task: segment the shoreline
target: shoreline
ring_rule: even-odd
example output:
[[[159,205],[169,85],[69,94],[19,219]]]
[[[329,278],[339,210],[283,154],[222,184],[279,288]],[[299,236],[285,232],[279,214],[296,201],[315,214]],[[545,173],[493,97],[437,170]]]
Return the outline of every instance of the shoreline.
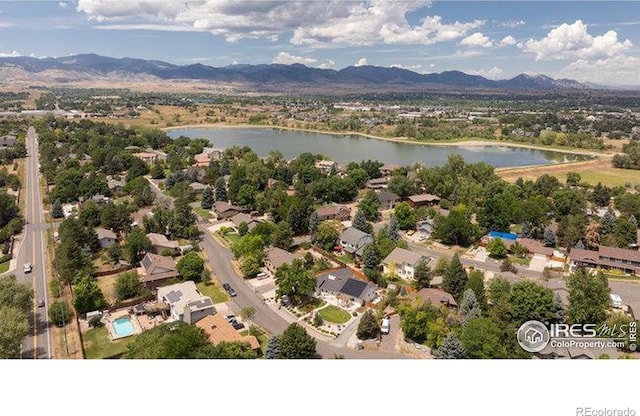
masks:
[[[391,138],[356,132],[333,132],[321,130],[279,126],[240,124],[220,124],[206,123],[204,124],[191,124],[160,128],[164,131],[168,131],[182,129],[195,129],[228,128],[232,129],[247,128],[265,129],[268,128],[273,129],[295,131],[342,136],[359,136],[365,138],[412,145],[449,147],[453,146],[468,147],[499,146],[546,151],[552,151],[560,153],[590,156],[596,158],[601,158],[610,155],[604,152],[584,149],[561,149],[537,145],[527,144],[505,141],[497,141],[468,138],[470,139],[455,140],[444,142],[411,140],[401,137]],[[579,160],[574,162],[565,162],[561,164],[580,162]]]

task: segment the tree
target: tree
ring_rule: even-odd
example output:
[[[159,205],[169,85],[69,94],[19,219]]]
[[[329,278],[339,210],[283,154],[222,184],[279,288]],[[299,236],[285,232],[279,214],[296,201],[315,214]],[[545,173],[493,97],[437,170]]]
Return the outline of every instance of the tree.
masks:
[[[371,224],[367,221],[365,216],[363,212],[359,210],[355,214],[354,218],[353,223],[352,222],[353,227],[361,231],[369,234],[373,232],[373,228]]]
[[[73,278],[75,281],[73,295],[73,305],[78,314],[84,314],[91,311],[104,309],[107,305],[105,298],[96,281],[92,276],[85,274],[81,274]]]
[[[215,200],[218,201],[226,201],[229,199],[228,198],[225,181],[223,177],[221,177],[216,180],[215,185]]]
[[[365,269],[378,270],[379,264],[381,259],[378,253],[374,244],[367,244],[363,250],[362,259],[362,263]]]
[[[236,342],[223,341],[218,344],[214,345],[209,344],[205,345],[197,350],[196,351],[193,358],[200,359],[256,359],[256,354],[252,349],[248,342]]]
[[[461,340],[467,353],[467,358],[480,359],[503,358],[510,358],[502,340],[502,332],[493,320],[486,318],[477,318],[468,320],[462,329]]]
[[[614,235],[617,247],[624,248],[628,248],[632,244],[637,244],[637,224],[635,224],[628,218],[621,217],[617,219],[614,229],[613,234]]]
[[[490,240],[488,244],[487,243],[487,248],[489,252],[491,257],[498,259],[505,258],[507,255],[507,249],[502,239],[498,237]]]
[[[465,208],[459,206],[452,209],[448,216],[436,215],[434,222],[434,237],[441,240],[444,244],[451,244],[467,246],[473,241],[477,233],[477,226],[471,223],[467,216],[467,212]]]
[[[127,346],[125,358],[132,359],[185,359],[196,358],[200,352],[210,345],[207,336],[201,328],[187,324],[181,321],[168,322],[145,331],[130,342]]]
[[[616,218],[613,212],[609,209],[604,215],[601,221],[600,234],[603,235],[612,234],[614,231],[616,223]]]
[[[214,195],[213,191],[211,187],[207,187],[203,190],[201,204],[201,208],[208,210],[212,208],[213,207],[214,199]]]
[[[594,187],[591,195],[591,199],[597,206],[601,207],[608,206],[610,200],[611,194],[611,190],[607,186],[603,186],[599,181],[598,184]]]
[[[433,273],[425,260],[421,259],[416,265],[414,269],[414,279],[413,284],[416,289],[429,288],[431,281],[433,278]]]
[[[488,286],[488,303],[490,304],[489,313],[492,319],[499,321],[504,319],[510,312],[511,307],[510,300],[512,284],[502,276],[497,276],[491,280]]]
[[[165,178],[165,173],[161,163],[159,162],[155,162],[151,168],[149,173],[150,173],[152,179],[161,179]]]
[[[59,199],[56,199],[54,203],[52,205],[51,216],[56,219],[65,217],[62,209],[62,205]]]
[[[416,187],[413,181],[406,176],[402,175],[394,175],[389,179],[387,187],[392,192],[398,195],[403,199],[416,192]]]
[[[252,252],[243,256],[240,269],[246,279],[253,278],[260,272],[260,268],[262,264],[264,253]]]
[[[558,239],[562,245],[570,249],[577,243],[577,241],[584,238],[586,231],[588,220],[584,215],[575,215],[571,214],[566,216],[560,221],[558,229]]]
[[[204,261],[195,251],[191,251],[186,254],[177,262],[176,266],[181,275],[183,280],[190,280],[196,282],[200,281],[201,276],[204,269]]]
[[[518,272],[517,267],[513,264],[509,258],[505,258],[501,263],[500,267],[500,271],[503,272],[510,272],[515,274]]]
[[[62,240],[55,250],[54,257],[54,266],[61,279],[65,282],[70,282],[74,275],[79,272],[86,273],[91,273],[93,269],[92,259],[89,251],[77,241],[68,239]]]
[[[49,306],[48,315],[50,320],[58,327],[62,327],[68,323],[73,316],[73,314],[64,300],[56,300]]]
[[[265,350],[264,357],[266,359],[278,359],[280,355],[279,348],[279,335],[272,335],[268,340]]]
[[[287,213],[287,221],[294,236],[304,234],[308,230],[309,226],[307,219],[308,213],[306,209],[301,202],[295,202],[291,204]]]
[[[443,287],[445,291],[449,293],[458,301],[460,300],[468,280],[468,276],[461,263],[458,253],[456,253],[449,264],[443,276]]]
[[[399,224],[400,229],[405,230],[411,229],[415,229],[416,224],[417,220],[416,217],[415,212],[408,203],[404,202],[396,204],[394,211],[394,215],[397,219]]]
[[[16,358],[19,356],[23,338],[29,334],[30,328],[27,314],[18,307],[5,305],[0,305],[0,359]]]
[[[304,267],[304,262],[299,259],[294,259],[291,264],[284,264],[276,270],[275,278],[275,282],[277,286],[276,295],[278,299],[285,295],[289,297],[294,303],[300,302],[300,299],[308,296],[316,290],[316,280],[309,270]]]
[[[480,305],[475,295],[475,292],[471,289],[465,289],[460,306],[460,313],[463,318],[465,323],[471,319],[478,318],[482,316]]]
[[[441,346],[433,350],[433,354],[436,359],[463,359],[467,358],[465,349],[463,344],[455,334],[454,332],[450,332],[445,338]]]
[[[548,247],[555,247],[556,241],[556,237],[551,228],[547,227],[544,232],[543,241],[544,245]]]
[[[310,215],[309,222],[309,232],[311,239],[312,242],[315,242],[316,238],[316,235],[320,221],[318,215],[316,211],[315,211]]]
[[[116,278],[115,287],[116,300],[120,301],[137,297],[145,293],[145,289],[136,272],[128,272],[119,274]]]
[[[256,312],[255,308],[252,306],[247,306],[242,308],[240,312],[240,316],[242,319],[246,321],[250,321],[255,316]]]
[[[313,357],[316,353],[316,342],[314,338],[310,336],[302,326],[294,322],[288,326],[286,330],[279,336],[279,358],[288,359],[308,359]]]
[[[171,225],[171,233],[174,237],[190,239],[196,237],[199,233],[197,227],[195,227],[196,217],[188,200],[183,198],[175,200],[173,223]]]
[[[537,320],[544,323],[553,321],[556,311],[556,307],[552,290],[530,281],[523,281],[515,284],[511,287],[510,300],[510,309],[509,318],[518,326],[529,320]]]
[[[273,246],[280,248],[284,250],[288,250],[293,243],[293,232],[288,222],[282,221],[277,224],[276,228],[271,237]]]
[[[589,223],[586,230],[585,235],[585,239],[586,247],[591,248],[596,248],[600,243],[600,225],[597,223]]]
[[[117,204],[110,202],[102,208],[100,219],[102,226],[115,232],[118,232],[128,230],[131,222],[129,208],[127,204]]]
[[[322,222],[318,227],[316,235],[316,243],[326,251],[331,251],[335,245],[339,235],[338,231],[336,230],[334,226],[327,222]]]
[[[149,251],[152,247],[152,243],[140,228],[135,228],[127,235],[124,246],[124,253],[127,260],[130,264],[135,265],[141,260],[141,253]]]
[[[598,324],[602,322],[606,319],[606,311],[610,303],[609,296],[610,291],[607,279],[602,272],[593,273],[584,269],[579,269],[570,275],[568,279],[567,285],[569,292],[568,301],[569,299],[568,317],[571,324]]]
[[[238,233],[240,236],[244,236],[249,232],[249,228],[247,223],[244,221],[242,221],[238,226]]]
[[[378,211],[380,207],[380,202],[378,201],[376,193],[372,191],[368,191],[365,195],[360,201],[358,205],[358,210],[362,212],[368,221],[376,221],[378,218]]]
[[[484,272],[478,269],[473,269],[469,274],[466,289],[471,289],[474,293],[477,300],[482,310],[485,310],[487,305],[486,304],[485,292],[484,283]]]
[[[368,309],[362,316],[358,325],[356,335],[358,339],[365,340],[377,338],[380,336],[380,326],[372,311],[373,310]]]
[[[566,175],[566,184],[571,186],[575,186],[579,184],[582,178],[580,174],[576,172],[568,172]]]
[[[14,275],[10,275],[0,278],[0,307],[13,307],[17,308],[26,314],[30,311],[33,305],[32,303],[33,293],[31,289],[27,285],[19,283]]]
[[[399,241],[400,239],[400,225],[398,221],[398,219],[395,215],[391,215],[390,218],[388,226],[388,234],[391,240],[395,241]]]

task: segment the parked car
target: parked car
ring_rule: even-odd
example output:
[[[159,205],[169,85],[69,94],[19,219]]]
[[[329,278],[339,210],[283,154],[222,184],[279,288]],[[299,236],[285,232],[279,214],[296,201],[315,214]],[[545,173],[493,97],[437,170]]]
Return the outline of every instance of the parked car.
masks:
[[[228,283],[224,283],[222,286],[225,291],[228,291],[231,287]]]
[[[38,300],[37,305],[39,307],[44,307],[45,305],[44,301],[42,300]]]
[[[381,333],[387,335],[385,334],[389,334],[390,328],[390,322],[389,318],[384,318],[382,321],[381,329]]]
[[[237,330],[242,329],[245,327],[244,324],[239,322],[235,319],[231,319],[229,322],[232,326],[233,328]]]
[[[235,291],[228,283],[224,283],[222,286],[224,290],[228,293],[229,296],[234,297],[237,295]]]
[[[235,319],[235,315],[231,314],[227,315],[224,315],[224,319],[229,322],[230,321],[233,319]]]
[[[264,272],[261,272],[256,275],[256,277],[259,281],[260,280],[264,279],[268,277],[268,274]]]
[[[30,263],[25,263],[23,267],[23,269],[24,273],[28,273],[32,272],[33,268],[32,264]]]

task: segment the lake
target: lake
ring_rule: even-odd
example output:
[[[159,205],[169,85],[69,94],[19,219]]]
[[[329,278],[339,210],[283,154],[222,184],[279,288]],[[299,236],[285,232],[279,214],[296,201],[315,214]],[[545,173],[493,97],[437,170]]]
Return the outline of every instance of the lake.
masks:
[[[513,167],[585,160],[590,160],[591,156],[564,153],[551,150],[542,150],[503,146],[446,146],[418,145],[386,141],[355,135],[335,135],[311,132],[270,128],[233,128],[217,127],[215,128],[183,128],[166,131],[172,139],[181,136],[209,139],[213,147],[226,148],[234,146],[248,146],[260,156],[267,156],[270,151],[278,150],[288,159],[296,157],[300,154],[306,152],[325,155],[341,164],[347,164],[352,161],[370,160],[378,160],[388,164],[410,165],[419,162],[427,166],[437,166],[445,163],[449,154],[461,154],[467,162],[485,162],[496,167]]]

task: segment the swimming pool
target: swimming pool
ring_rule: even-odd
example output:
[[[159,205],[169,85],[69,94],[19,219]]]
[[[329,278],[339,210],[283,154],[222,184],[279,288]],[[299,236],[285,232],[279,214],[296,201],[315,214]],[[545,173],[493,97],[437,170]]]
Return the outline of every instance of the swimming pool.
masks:
[[[116,335],[121,336],[125,336],[132,335],[135,331],[132,321],[129,317],[123,317],[116,319],[112,322],[112,326],[114,331]]]

